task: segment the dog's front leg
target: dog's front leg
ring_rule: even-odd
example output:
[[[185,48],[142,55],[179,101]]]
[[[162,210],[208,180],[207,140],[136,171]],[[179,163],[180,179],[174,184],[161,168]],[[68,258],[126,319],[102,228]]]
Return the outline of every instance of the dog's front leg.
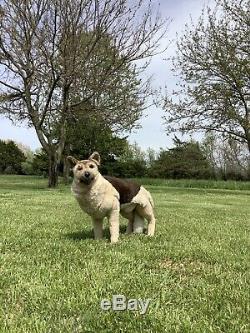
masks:
[[[94,233],[94,237],[96,240],[101,239],[102,239],[103,235],[103,219],[98,219],[92,218]]]
[[[111,240],[111,243],[115,243],[118,242],[119,236],[119,215],[120,211],[119,207],[119,203],[116,203],[113,208],[111,212],[110,211],[109,220],[109,224]]]

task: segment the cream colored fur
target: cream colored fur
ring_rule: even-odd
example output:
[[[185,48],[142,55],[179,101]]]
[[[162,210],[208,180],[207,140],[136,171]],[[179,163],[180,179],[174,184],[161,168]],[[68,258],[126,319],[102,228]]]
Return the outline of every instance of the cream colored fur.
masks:
[[[72,191],[82,210],[91,216],[93,223],[95,239],[101,239],[103,234],[103,228],[102,224],[105,217],[109,219],[110,232],[111,238],[111,243],[117,242],[119,237],[119,213],[120,209],[119,200],[119,194],[113,186],[99,173],[95,178],[93,182],[90,187],[84,186],[76,180],[73,181],[72,187]]]
[[[147,233],[149,236],[153,236],[155,231],[155,226],[156,220],[155,220],[153,208],[154,208],[154,203],[151,195],[142,185],[137,195],[133,198],[131,202],[126,204],[122,204],[120,209],[123,216],[129,219],[129,225],[128,223],[127,234],[132,232],[137,233],[143,233],[144,225],[144,219],[148,220],[148,229]]]
[[[74,166],[73,170],[74,178],[71,189],[82,210],[92,217],[93,226],[95,239],[101,239],[103,235],[103,220],[106,216],[109,221],[110,234],[111,238],[111,243],[116,243],[119,238],[119,213],[129,220],[127,229],[127,233],[142,233],[144,226],[144,217],[148,222],[148,235],[153,236],[155,231],[155,219],[153,209],[154,205],[153,200],[149,192],[142,186],[137,194],[130,203],[122,204],[120,207],[119,198],[119,194],[112,184],[101,175],[98,170],[98,165],[100,165],[100,158],[99,154],[95,152],[90,156],[89,160],[78,161],[74,158],[70,156],[68,158],[69,162]],[[89,184],[83,183],[87,179],[83,176],[86,172],[90,173],[91,181]]]

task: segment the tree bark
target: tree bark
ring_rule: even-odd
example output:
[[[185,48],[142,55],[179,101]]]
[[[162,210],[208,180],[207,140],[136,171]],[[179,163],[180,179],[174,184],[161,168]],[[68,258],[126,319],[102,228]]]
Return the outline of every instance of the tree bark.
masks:
[[[52,155],[49,155],[49,172],[48,187],[51,188],[55,188],[58,184],[58,162],[56,156],[54,154],[50,154]]]
[[[250,153],[250,136],[247,141],[248,145],[249,155]]]
[[[63,158],[63,174],[64,182],[65,184],[69,184],[69,175],[70,169],[69,165],[67,161],[67,157],[66,154]]]

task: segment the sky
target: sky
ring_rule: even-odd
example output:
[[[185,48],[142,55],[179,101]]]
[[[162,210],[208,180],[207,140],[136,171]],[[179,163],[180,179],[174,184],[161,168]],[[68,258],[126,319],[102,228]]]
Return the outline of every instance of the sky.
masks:
[[[169,45],[168,49],[165,52],[154,57],[145,75],[153,75],[153,79],[152,83],[154,87],[165,89],[166,86],[169,93],[174,89],[177,78],[171,73],[171,62],[165,59],[172,56],[176,53],[175,45],[176,33],[181,34],[184,28],[185,23],[190,22],[190,16],[195,22],[200,15],[204,4],[210,4],[212,0],[153,0],[156,4],[160,3],[160,11],[163,18],[168,17],[172,20],[167,31],[166,36],[161,42],[161,47],[164,48]],[[145,111],[140,122],[141,128],[132,131],[128,139],[131,143],[136,142],[144,150],[150,147],[158,151],[161,148],[169,148],[172,144],[172,140],[171,136],[167,135],[164,129],[164,123],[163,119],[164,111],[159,107],[151,107]],[[19,126],[14,125],[6,118],[0,117],[0,139],[11,139],[29,146],[33,151],[41,146],[35,132],[32,128],[26,128],[23,123]]]

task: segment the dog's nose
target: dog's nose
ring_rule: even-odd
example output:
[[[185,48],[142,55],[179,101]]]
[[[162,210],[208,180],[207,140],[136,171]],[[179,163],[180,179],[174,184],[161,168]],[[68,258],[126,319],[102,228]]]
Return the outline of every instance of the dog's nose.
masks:
[[[90,174],[87,170],[84,174],[87,179],[90,175]]]

